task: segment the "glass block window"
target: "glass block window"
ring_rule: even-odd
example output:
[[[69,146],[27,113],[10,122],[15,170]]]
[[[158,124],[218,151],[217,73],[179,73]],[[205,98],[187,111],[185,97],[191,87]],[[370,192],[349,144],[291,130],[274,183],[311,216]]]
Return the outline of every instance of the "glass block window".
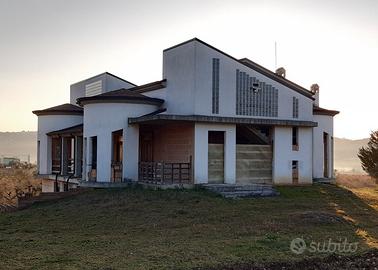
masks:
[[[256,78],[249,75],[245,72],[241,72],[240,70],[236,70],[236,115],[256,116],[271,117],[278,117],[278,90],[272,86],[263,82],[261,82]]]
[[[215,114],[219,114],[219,59],[217,58],[213,58],[212,61],[212,113]]]
[[[293,97],[293,118],[298,118],[299,114],[299,99],[295,97]]]

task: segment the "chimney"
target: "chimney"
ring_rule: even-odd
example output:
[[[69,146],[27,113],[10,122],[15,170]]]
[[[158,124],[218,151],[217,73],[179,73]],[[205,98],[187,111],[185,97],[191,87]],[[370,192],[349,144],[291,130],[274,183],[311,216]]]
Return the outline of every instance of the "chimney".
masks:
[[[314,104],[315,106],[319,106],[319,85],[317,84],[312,84],[310,88],[310,90],[313,94],[314,99],[315,97]]]
[[[279,68],[275,70],[277,71],[275,72],[277,75],[285,78],[286,76],[286,70],[282,67]]]

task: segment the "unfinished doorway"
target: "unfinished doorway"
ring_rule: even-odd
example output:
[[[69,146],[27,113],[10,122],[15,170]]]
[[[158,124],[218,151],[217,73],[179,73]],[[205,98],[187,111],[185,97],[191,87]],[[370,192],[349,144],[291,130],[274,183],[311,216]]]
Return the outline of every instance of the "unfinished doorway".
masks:
[[[329,153],[328,144],[329,146],[328,140],[329,142],[328,134],[324,132],[323,135],[323,165],[324,173],[323,171],[324,177],[324,178],[328,178],[329,176],[329,165],[328,159]]]
[[[123,152],[123,130],[117,130],[119,131],[112,132],[112,152],[111,173],[111,178],[112,182],[122,182]]]
[[[239,125],[236,129],[236,183],[245,185],[252,184],[272,184],[272,162],[273,154],[272,150],[271,131],[270,127],[262,127],[246,125]]]
[[[293,160],[292,163],[292,184],[297,185],[299,182],[299,173],[298,162],[297,160]]]
[[[208,134],[208,183],[224,183],[224,138],[225,132],[221,131],[209,131]]]

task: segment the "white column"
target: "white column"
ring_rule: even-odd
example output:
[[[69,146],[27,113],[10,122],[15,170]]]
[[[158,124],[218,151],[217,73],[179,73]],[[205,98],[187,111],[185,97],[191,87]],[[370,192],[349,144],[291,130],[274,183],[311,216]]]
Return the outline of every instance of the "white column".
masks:
[[[104,133],[98,134],[97,139],[97,182],[110,182],[111,178],[111,152],[112,144],[111,146],[112,140],[111,141],[112,134],[113,133],[109,132],[108,133]]]
[[[123,178],[128,179],[134,181],[138,181],[138,174],[139,152],[139,125],[128,125],[123,131]]]
[[[83,140],[81,136],[75,136],[75,141],[74,139],[75,145],[75,151],[74,155],[75,165],[75,176],[80,176],[82,173],[82,160],[83,154],[82,150],[83,146]]]
[[[225,155],[224,160],[224,171],[225,183],[230,184],[235,184],[236,182],[236,130],[235,125],[233,128],[229,128],[225,130],[225,140],[224,151]]]
[[[62,175],[66,175],[67,173],[68,160],[67,159],[67,141],[65,137],[61,137],[61,173]]]

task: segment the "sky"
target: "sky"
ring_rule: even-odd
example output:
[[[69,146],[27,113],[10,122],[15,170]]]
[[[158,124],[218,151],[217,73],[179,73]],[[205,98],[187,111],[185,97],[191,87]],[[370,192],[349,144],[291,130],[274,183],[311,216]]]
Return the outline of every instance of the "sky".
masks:
[[[0,131],[37,130],[37,118],[31,111],[69,102],[69,88],[70,84],[106,71],[110,72],[136,84],[142,84],[162,79],[162,51],[166,48],[192,38],[197,37],[237,58],[246,57],[270,69],[275,70],[274,42],[277,42],[277,65],[285,67],[287,78],[307,88],[315,82],[320,85],[320,106],[341,111],[335,118],[335,136],[353,139],[368,137],[370,131],[378,129],[378,82],[378,0],[235,0],[231,1],[201,0],[182,1],[178,0],[139,1],[95,0],[0,0],[0,116]]]

